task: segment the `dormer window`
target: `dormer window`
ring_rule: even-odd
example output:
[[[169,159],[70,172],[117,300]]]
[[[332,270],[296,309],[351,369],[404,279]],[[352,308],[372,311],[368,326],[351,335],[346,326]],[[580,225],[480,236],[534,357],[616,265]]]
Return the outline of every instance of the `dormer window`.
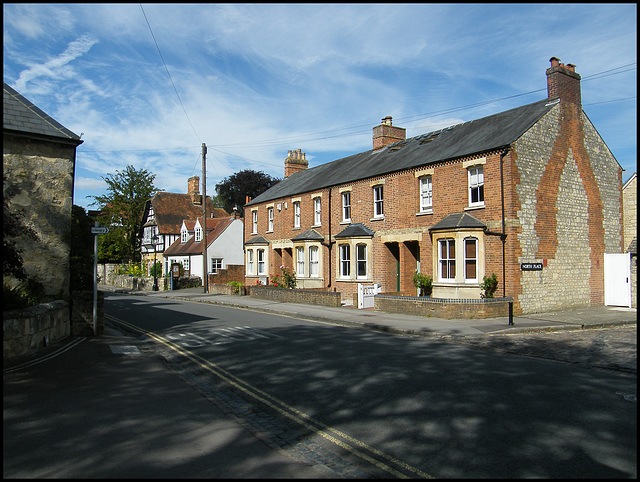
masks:
[[[203,236],[202,233],[202,228],[198,225],[196,225],[195,230],[195,242],[199,242],[201,241]]]
[[[183,227],[183,228],[181,231],[181,243],[183,244],[187,242],[188,238],[188,233],[187,229]]]

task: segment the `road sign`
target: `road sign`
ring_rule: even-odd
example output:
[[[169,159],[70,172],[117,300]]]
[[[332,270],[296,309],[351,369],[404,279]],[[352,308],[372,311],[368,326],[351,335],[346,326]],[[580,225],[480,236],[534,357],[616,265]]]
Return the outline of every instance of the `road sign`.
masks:
[[[94,234],[107,234],[109,231],[109,227],[92,227],[91,229],[91,233]]]

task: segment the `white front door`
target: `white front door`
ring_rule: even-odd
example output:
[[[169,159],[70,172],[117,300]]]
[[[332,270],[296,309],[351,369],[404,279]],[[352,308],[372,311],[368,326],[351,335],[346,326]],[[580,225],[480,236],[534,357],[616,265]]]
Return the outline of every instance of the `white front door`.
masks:
[[[604,300],[606,306],[618,306],[631,307],[630,261],[630,253],[625,253],[621,254],[604,254]]]

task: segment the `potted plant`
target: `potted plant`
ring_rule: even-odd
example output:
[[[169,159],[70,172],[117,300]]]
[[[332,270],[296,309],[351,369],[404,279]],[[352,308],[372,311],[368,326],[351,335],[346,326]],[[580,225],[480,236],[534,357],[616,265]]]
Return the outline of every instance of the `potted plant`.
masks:
[[[415,272],[413,279],[413,283],[419,291],[419,296],[430,297],[432,292],[432,285],[433,281],[431,276],[425,275],[419,272]]]

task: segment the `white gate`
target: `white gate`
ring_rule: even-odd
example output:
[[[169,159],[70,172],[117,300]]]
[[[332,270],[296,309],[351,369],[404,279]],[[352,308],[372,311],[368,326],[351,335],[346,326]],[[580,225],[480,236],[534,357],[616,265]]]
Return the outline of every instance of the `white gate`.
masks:
[[[604,253],[604,302],[606,306],[618,306],[631,307],[630,258],[630,253],[616,254],[608,254]]]
[[[370,308],[374,307],[374,296],[381,292],[381,285],[368,285],[366,286],[358,282],[358,309]]]

